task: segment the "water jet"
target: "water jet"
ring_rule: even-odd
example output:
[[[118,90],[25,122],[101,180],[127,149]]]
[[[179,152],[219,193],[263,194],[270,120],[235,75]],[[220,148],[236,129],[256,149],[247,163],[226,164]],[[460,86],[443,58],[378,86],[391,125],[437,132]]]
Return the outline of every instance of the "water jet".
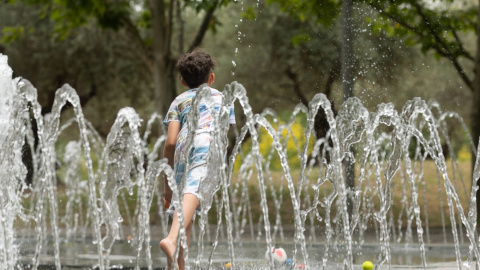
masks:
[[[307,107],[298,105],[288,121],[282,121],[274,110],[266,109],[260,114],[253,114],[244,86],[234,81],[223,89],[225,109],[234,103],[238,111],[245,115],[246,123],[236,128],[236,138],[231,155],[227,156],[226,115],[222,112],[215,116],[216,128],[212,135],[214,146],[209,154],[209,180],[202,183],[204,190],[218,190],[214,193],[203,192],[202,215],[193,237],[195,242],[185,256],[191,268],[217,268],[229,263],[233,269],[274,269],[273,257],[265,261],[265,251],[280,246],[290,255],[292,265],[302,265],[311,269],[353,269],[368,260],[379,266],[390,268],[414,264],[423,268],[436,263],[453,263],[453,268],[472,268],[480,255],[476,229],[477,212],[475,206],[476,183],[480,176],[480,156],[465,128],[465,133],[477,158],[473,175],[463,175],[455,158],[446,159],[441,143],[450,144],[446,131],[447,119],[462,120],[454,112],[442,112],[438,104],[416,98],[406,103],[401,111],[395,110],[392,104],[380,104],[375,112],[369,112],[357,98],[350,98],[334,116],[329,101],[323,94],[317,94]],[[156,114],[144,122],[132,107],[120,110],[107,138],[103,139],[83,115],[78,96],[72,87],[65,85],[57,90],[51,113],[42,116],[35,87],[24,78],[13,78],[6,56],[0,55],[0,142],[2,146],[0,175],[1,187],[0,257],[1,269],[85,268],[112,269],[118,268],[155,269],[165,264],[157,243],[167,232],[168,220],[162,204],[158,178],[166,173],[174,192],[173,203],[180,204],[179,190],[172,178],[172,169],[157,155],[166,136],[150,139],[152,125],[163,118]],[[313,131],[314,118],[321,107],[326,113],[330,128],[326,138],[315,138]],[[342,162],[347,158],[354,162],[357,169],[357,182],[354,190],[346,189]],[[31,152],[34,166],[33,183],[25,182],[26,168],[21,158],[26,148]],[[61,144],[60,135],[72,128],[78,129],[78,139]],[[201,88],[197,96],[196,105],[210,104],[208,88]],[[75,118],[60,121],[61,110],[67,103],[71,104]],[[442,228],[431,228],[428,222],[441,215]],[[427,163],[439,175],[433,179],[426,179]],[[428,213],[432,203],[443,207],[438,213]],[[353,213],[348,216],[347,199],[353,198]],[[434,181],[437,191],[426,191],[428,181]],[[217,220],[215,224],[208,222],[208,212],[213,212]],[[189,121],[195,123],[198,118],[193,109]],[[32,128],[32,120],[37,124],[36,139]],[[154,225],[151,221],[154,214],[160,218]],[[142,136],[139,127],[145,123],[146,128]],[[289,219],[285,220],[283,211],[289,211]],[[60,180],[65,189],[57,188]]]

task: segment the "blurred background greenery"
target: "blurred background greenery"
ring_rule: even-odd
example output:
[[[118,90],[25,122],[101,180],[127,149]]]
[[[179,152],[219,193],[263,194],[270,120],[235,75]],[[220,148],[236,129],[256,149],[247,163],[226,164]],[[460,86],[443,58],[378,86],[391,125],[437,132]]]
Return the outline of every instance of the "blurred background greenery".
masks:
[[[131,106],[146,120],[155,111],[163,115],[172,99],[184,90],[173,67],[176,60],[182,53],[198,46],[215,56],[218,62],[215,87],[222,90],[226,83],[237,81],[244,85],[254,112],[258,113],[268,107],[274,109],[286,121],[297,103],[307,104],[316,93],[326,93],[336,110],[342,102],[341,57],[341,2],[333,0],[304,1],[300,0],[169,0],[148,1],[132,0],[100,1],[92,0],[77,1],[59,0],[1,0],[0,5],[0,52],[7,55],[15,76],[20,76],[30,80],[39,90],[39,101],[45,113],[50,111],[56,89],[66,83],[74,87],[80,95],[85,116],[103,136],[107,135],[120,108]],[[353,1],[354,89],[354,93],[368,109],[374,111],[379,103],[392,102],[399,111],[407,100],[417,97],[427,100],[436,99],[443,109],[458,112],[470,126],[474,127],[475,91],[474,55],[478,44],[476,30],[478,3],[471,1],[378,1]],[[450,130],[457,152],[465,145],[465,138],[458,123],[451,123]],[[236,121],[245,121],[240,111]]]
[[[282,123],[287,123],[297,103],[307,105],[316,93],[324,93],[330,100],[336,112],[343,102],[342,64],[342,1],[336,0],[41,0],[0,0],[0,53],[7,55],[15,77],[25,77],[36,87],[43,114],[50,112],[57,89],[68,82],[78,92],[85,117],[103,137],[107,136],[119,110],[128,106],[133,107],[145,122],[155,112],[164,115],[175,96],[185,90],[174,67],[179,56],[195,47],[201,47],[217,59],[215,88],[222,90],[226,84],[237,81],[245,86],[254,113],[260,113],[267,108],[273,108]],[[471,0],[352,0],[352,36],[348,39],[353,45],[354,94],[368,110],[375,111],[379,103],[391,102],[399,112],[407,101],[415,97],[438,101],[442,110],[457,112],[469,126],[476,145],[480,134],[480,61],[476,56],[480,42],[478,38],[478,2]],[[448,133],[465,176],[470,170],[471,149],[460,123],[453,118],[448,124]],[[302,114],[291,128],[297,142],[290,138],[285,145],[295,180],[299,178],[297,144],[301,147],[306,143],[304,133],[306,120]],[[269,156],[272,140],[262,128],[259,137],[261,155]],[[429,161],[426,176],[429,191],[436,185],[437,176],[433,162]],[[328,127],[320,112],[315,128],[317,137],[324,136]],[[282,179],[278,156],[273,156],[271,168],[275,179]],[[431,221],[431,226],[442,226],[437,214],[439,207],[435,204],[431,213],[438,221]],[[242,125],[246,118],[236,105],[237,122]],[[56,146],[61,150],[71,138],[61,137]],[[431,193],[419,196],[422,200],[436,202]],[[288,219],[293,211],[290,204],[282,208]],[[68,107],[63,112],[63,120],[74,116]],[[247,139],[242,149],[246,152],[252,147]],[[260,217],[261,209],[257,204],[253,215]],[[250,196],[258,198],[258,190],[252,188]],[[136,204],[135,195],[124,211]],[[394,205],[395,211],[401,212],[403,208]],[[461,201],[468,202],[466,191]],[[249,186],[256,187],[254,179]],[[63,180],[59,171],[59,184]],[[270,204],[269,211],[275,211]]]

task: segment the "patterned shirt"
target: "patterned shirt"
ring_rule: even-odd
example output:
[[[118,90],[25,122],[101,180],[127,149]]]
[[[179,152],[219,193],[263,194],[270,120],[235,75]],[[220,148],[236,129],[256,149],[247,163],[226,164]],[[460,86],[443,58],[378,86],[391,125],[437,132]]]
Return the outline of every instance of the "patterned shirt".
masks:
[[[181,123],[181,129],[177,138],[177,145],[185,140],[188,130],[186,123],[187,115],[190,110],[193,100],[196,95],[198,88],[194,88],[184,92],[175,98],[170,107],[163,122],[163,123],[167,128],[170,121],[175,121]],[[200,113],[197,131],[204,130],[209,132],[213,121],[209,108],[205,104],[201,104],[199,109]],[[223,94],[219,91],[210,87],[211,95],[215,102],[215,110],[218,112],[220,109],[223,99]],[[236,123],[235,120],[234,110],[233,107],[229,107],[229,123],[232,125]]]
[[[181,123],[181,128],[177,138],[174,161],[175,165],[176,179],[178,184],[183,175],[184,167],[185,166],[184,161],[180,160],[180,155],[179,154],[183,149],[188,133],[188,128],[186,124],[188,111],[189,112],[198,88],[194,88],[184,92],[174,99],[167,113],[163,123],[167,127],[170,122],[175,121]],[[213,127],[212,124],[213,120],[209,109],[205,104],[201,104],[199,108],[199,114],[197,133],[203,133],[211,131]],[[204,161],[209,149],[209,136],[205,137],[203,135],[202,139],[206,142],[201,143],[202,147],[197,147],[194,152],[193,160],[189,162],[190,164]],[[223,101],[223,94],[216,89],[210,88],[212,97],[214,101],[214,107],[217,113],[219,112]],[[229,122],[231,125],[236,123],[233,107],[229,107]]]

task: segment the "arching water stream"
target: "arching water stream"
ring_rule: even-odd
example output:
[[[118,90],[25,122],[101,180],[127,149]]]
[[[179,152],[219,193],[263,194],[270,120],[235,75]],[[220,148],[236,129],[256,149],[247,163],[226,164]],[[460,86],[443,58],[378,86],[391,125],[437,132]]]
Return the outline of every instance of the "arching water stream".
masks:
[[[348,99],[335,117],[327,97],[317,94],[307,107],[297,106],[288,121],[282,121],[273,110],[267,109],[261,114],[253,114],[244,86],[234,82],[224,88],[224,109],[235,103],[237,113],[245,115],[246,123],[235,128],[236,139],[227,157],[228,109],[222,110],[215,117],[207,180],[201,183],[202,213],[186,258],[191,268],[217,268],[228,261],[237,269],[275,268],[272,258],[264,260],[265,251],[276,246],[283,246],[294,263],[289,267],[304,267],[312,269],[355,269],[366,258],[385,269],[414,264],[422,268],[443,258],[432,259],[432,254],[443,249],[452,256],[443,260],[454,262],[454,267],[471,269],[480,256],[475,207],[476,182],[480,176],[480,156],[469,139],[477,160],[473,175],[461,171],[447,133],[447,118],[462,121],[454,112],[443,113],[437,104],[415,99],[408,102],[401,111],[396,111],[392,104],[380,104],[375,112],[367,111],[358,99]],[[80,267],[104,269],[133,267],[149,269],[163,267],[165,262],[157,243],[168,231],[168,220],[161,201],[160,176],[166,174],[174,192],[173,202],[179,205],[181,187],[176,186],[171,168],[159,157],[165,133],[156,138],[150,138],[152,126],[162,121],[163,116],[153,115],[147,122],[141,119],[132,107],[121,109],[105,141],[84,117],[76,91],[67,85],[57,90],[51,114],[41,115],[35,88],[26,79],[13,78],[6,56],[0,55],[0,142],[1,146],[0,191],[0,269],[38,269],[50,265],[58,269]],[[355,162],[357,173],[356,188],[348,191],[344,182],[343,162],[347,157]],[[330,128],[327,138],[314,138],[314,120],[320,108],[325,111]],[[212,106],[208,88],[201,88],[193,106]],[[29,151],[32,157],[33,183],[26,184],[27,169],[22,160],[24,151]],[[72,105],[75,118],[60,121],[61,110],[68,103]],[[78,138],[66,142],[61,136],[70,129],[77,130]],[[441,220],[442,228],[429,227],[431,219]],[[195,124],[199,116],[192,112],[188,121]],[[451,158],[446,159],[441,145],[446,145]],[[31,124],[36,123],[36,137]],[[193,143],[189,137],[186,149]],[[180,240],[186,237],[182,230]]]

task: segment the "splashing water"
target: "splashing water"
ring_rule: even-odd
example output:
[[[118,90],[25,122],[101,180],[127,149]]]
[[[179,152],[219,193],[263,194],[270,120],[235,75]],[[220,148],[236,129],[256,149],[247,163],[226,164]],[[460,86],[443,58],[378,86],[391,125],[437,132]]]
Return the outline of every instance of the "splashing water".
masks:
[[[273,256],[263,258],[264,252],[280,245],[287,247],[293,265],[314,269],[354,268],[364,257],[374,261],[377,268],[384,265],[390,268],[403,262],[394,258],[398,250],[413,250],[417,257],[416,264],[425,269],[429,264],[429,251],[435,243],[451,245],[455,267],[471,269],[480,256],[477,232],[476,183],[480,176],[480,156],[461,118],[453,112],[442,113],[437,103],[429,103],[417,98],[408,102],[400,113],[390,104],[380,104],[376,112],[369,112],[357,98],[344,102],[336,117],[327,98],[321,94],[316,95],[307,107],[300,105],[295,108],[289,120],[283,122],[273,110],[267,108],[260,114],[254,114],[243,86],[235,82],[225,87],[222,108],[218,113],[213,113],[212,145],[208,158],[207,176],[201,183],[199,189],[202,213],[190,252],[187,248],[185,231],[181,229],[175,257],[179,254],[180,244],[186,249],[183,256],[192,268],[216,268],[227,261],[237,269],[276,268]],[[165,159],[158,159],[158,153],[166,137],[165,131],[153,140],[150,135],[155,122],[161,122],[162,116],[155,114],[147,121],[143,137],[140,132],[143,121],[132,107],[120,110],[105,142],[85,118],[75,90],[66,84],[57,91],[51,113],[42,116],[35,88],[25,79],[13,78],[6,56],[0,55],[0,142],[2,146],[0,176],[1,185],[0,208],[0,269],[39,268],[45,264],[55,265],[56,269],[77,264],[67,259],[74,255],[85,266],[106,269],[122,267],[153,267],[164,262],[155,246],[168,231],[168,218],[162,204],[159,179],[164,173],[173,191],[173,203],[180,206],[182,185],[177,186],[172,171]],[[457,119],[464,129],[477,161],[471,178],[461,174],[447,130],[447,119]],[[245,116],[245,124],[234,128],[237,137],[228,148],[228,108],[238,102],[237,111]],[[320,109],[324,109],[330,128],[325,138],[315,138],[315,118]],[[346,188],[344,176],[345,159],[356,164],[357,180],[355,188]],[[201,87],[193,103],[193,109],[203,105],[215,112],[208,87]],[[190,131],[182,156],[186,158],[193,143],[193,130],[199,118],[198,110],[192,109],[188,117]],[[429,220],[440,217],[443,225],[438,242],[431,238]],[[32,183],[26,181],[27,168],[22,160],[24,151],[31,153]],[[60,122],[61,111],[67,102],[72,105],[75,118]],[[433,201],[428,200],[427,183],[433,181],[438,183],[438,198]],[[61,134],[78,126],[78,140],[65,142]],[[427,179],[426,163],[434,163],[437,179]],[[447,145],[451,159],[446,159],[441,144]],[[250,255],[242,246],[255,243]],[[84,254],[68,249],[78,244]],[[350,216],[347,205],[349,200],[353,202]],[[429,212],[445,205],[445,211]],[[189,253],[196,250],[197,254],[189,261]],[[377,246],[367,256],[369,246]],[[35,133],[31,122],[36,124]],[[121,254],[124,260],[118,263]]]

